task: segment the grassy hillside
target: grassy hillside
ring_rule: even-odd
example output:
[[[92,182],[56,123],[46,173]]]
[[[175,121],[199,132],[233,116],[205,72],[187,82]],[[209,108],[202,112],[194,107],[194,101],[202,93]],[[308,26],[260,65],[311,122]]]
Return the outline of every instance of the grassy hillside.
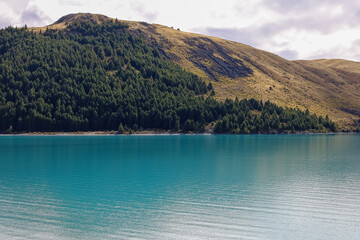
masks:
[[[127,23],[133,32],[146,37],[147,42],[157,48],[168,59],[178,64],[185,69],[199,76],[207,82],[211,82],[214,87],[216,94],[215,98],[221,100],[228,98],[253,98],[264,101],[269,100],[279,105],[297,108],[304,110],[308,109],[312,112],[323,116],[328,115],[342,127],[351,128],[358,124],[360,117],[360,98],[359,89],[360,81],[358,67],[360,63],[340,60],[294,61],[289,61],[274,54],[239,43],[223,39],[184,32],[160,25],[128,21]],[[67,23],[74,21],[90,19],[98,23],[103,22],[110,19],[102,15],[84,14],[67,15],[48,28],[64,29]]]
[[[338,65],[334,62],[332,66],[323,62],[303,61],[289,61],[271,53],[259,50],[243,44],[218,38],[202,36],[197,34],[186,33],[159,25],[150,25],[132,22],[130,26],[135,30],[147,34],[148,40],[163,50],[164,55],[169,59],[206,80],[212,82],[218,99],[233,98],[237,97],[244,98],[252,98],[271,101],[282,106],[298,107],[300,109],[308,109],[312,112],[323,115],[328,115],[342,126],[352,126],[360,119],[360,97],[359,92],[360,79],[356,70],[359,63],[351,63],[344,61]]]
[[[0,132],[63,131],[79,131],[118,130],[118,132],[156,129],[191,132],[204,132],[207,126],[212,125],[217,133],[271,133],[305,131],[320,132],[337,131],[337,126],[327,117],[319,117],[309,112],[291,108],[283,108],[267,101],[263,102],[252,99],[216,101],[213,97],[212,84],[207,84],[198,76],[183,69],[160,54],[158,48],[149,44],[144,36],[137,33],[124,22],[110,20],[103,16],[94,16],[85,14],[65,16],[56,23],[58,27],[51,27],[30,32],[26,27],[21,29],[10,27],[0,30]],[[245,77],[253,72],[245,66],[240,67],[230,74]]]

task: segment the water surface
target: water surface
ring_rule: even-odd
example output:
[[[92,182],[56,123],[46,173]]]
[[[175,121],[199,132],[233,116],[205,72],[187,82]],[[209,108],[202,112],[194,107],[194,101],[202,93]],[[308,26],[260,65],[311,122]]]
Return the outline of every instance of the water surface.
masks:
[[[360,135],[272,135],[220,136],[0,136],[0,239],[285,239],[335,239],[360,239]]]

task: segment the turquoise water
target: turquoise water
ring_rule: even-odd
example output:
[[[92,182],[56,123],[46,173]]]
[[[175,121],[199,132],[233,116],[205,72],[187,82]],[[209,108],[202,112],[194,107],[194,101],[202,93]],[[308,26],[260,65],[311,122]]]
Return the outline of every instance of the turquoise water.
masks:
[[[360,239],[360,135],[261,135],[239,136],[196,136],[0,136],[0,239],[287,239],[355,239]]]

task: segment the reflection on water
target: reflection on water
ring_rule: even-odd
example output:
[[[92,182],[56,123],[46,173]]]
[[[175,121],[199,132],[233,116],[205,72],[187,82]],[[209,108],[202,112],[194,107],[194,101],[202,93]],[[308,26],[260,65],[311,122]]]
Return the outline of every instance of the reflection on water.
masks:
[[[360,239],[360,135],[252,135],[246,136],[38,136],[34,137],[6,136],[0,138],[0,239],[293,239]]]

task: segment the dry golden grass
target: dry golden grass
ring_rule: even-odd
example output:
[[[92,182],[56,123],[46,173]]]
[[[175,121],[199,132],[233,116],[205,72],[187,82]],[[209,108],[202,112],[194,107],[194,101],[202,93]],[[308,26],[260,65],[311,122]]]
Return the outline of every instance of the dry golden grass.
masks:
[[[148,37],[149,42],[161,48],[167,55],[169,59],[179,64],[185,69],[198,75],[208,82],[212,82],[218,99],[223,100],[227,98],[251,98],[269,100],[279,105],[298,108],[303,110],[308,109],[312,112],[323,116],[327,115],[343,127],[349,127],[360,119],[360,63],[342,60],[291,61],[282,58],[274,54],[267,52],[239,43],[218,38],[183,32],[159,25],[149,25],[136,22],[130,22],[130,27],[136,31],[140,31]],[[210,68],[210,73],[204,72],[199,65],[205,66],[216,65],[216,58],[224,60],[224,54],[241,61],[247,67],[253,70],[253,73],[246,77],[237,77],[233,78],[222,74]],[[207,56],[201,57],[195,55],[198,49],[205,48],[211,52],[212,57]],[[233,67],[237,66],[232,62],[226,62]]]
[[[312,112],[323,116],[327,115],[343,127],[349,127],[360,119],[360,63],[336,59],[332,60],[297,61],[288,61],[274,54],[239,43],[218,38],[205,36],[197,34],[184,32],[160,25],[140,22],[127,21],[131,30],[135,33],[144,35],[149,43],[160,49],[165,56],[185,69],[196,74],[208,82],[212,82],[215,90],[217,99],[222,100],[229,98],[251,98],[269,100],[281,106],[296,107],[302,109],[308,109]],[[66,17],[47,28],[64,29],[67,22],[81,20],[92,19],[99,23],[111,19],[102,15],[80,14],[64,16]],[[243,67],[251,69],[252,73],[245,76],[237,76],[236,72]],[[43,27],[34,29],[38,31],[47,29]]]

